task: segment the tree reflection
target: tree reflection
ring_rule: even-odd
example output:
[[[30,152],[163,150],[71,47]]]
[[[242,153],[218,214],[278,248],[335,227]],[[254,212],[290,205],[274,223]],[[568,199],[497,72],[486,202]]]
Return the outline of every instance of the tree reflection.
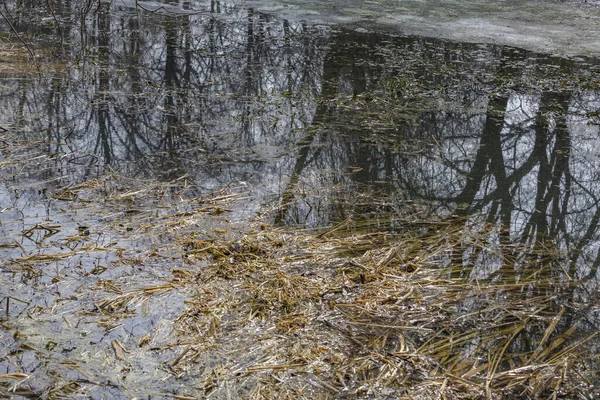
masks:
[[[187,1],[174,14],[166,11],[144,12],[122,4],[103,3],[97,10],[80,14],[86,30],[68,30],[61,26],[65,54],[75,54],[85,40],[90,53],[80,68],[72,66],[66,74],[47,73],[37,82],[24,82],[6,102],[32,138],[43,132],[50,152],[66,154],[58,167],[86,180],[104,166],[136,176],[170,180],[187,175],[207,189],[247,182],[281,198],[275,223],[323,225],[351,217],[388,220],[377,226],[397,230],[408,229],[402,219],[418,208],[421,217],[460,221],[466,228],[476,220],[489,227],[490,241],[499,247],[495,256],[460,245],[451,257],[460,267],[454,273],[466,277],[477,264],[494,265],[480,274],[493,278],[516,281],[552,248],[568,261],[565,270],[572,277],[595,277],[600,263],[598,248],[598,164],[594,155],[597,130],[598,93],[575,80],[596,61],[558,59],[511,48],[402,37],[320,28],[213,1],[197,14],[199,3]],[[34,13],[9,3],[16,21],[29,21]],[[58,17],[81,9],[69,1],[54,5]]]
[[[505,47],[460,43],[416,37],[400,37],[319,27],[213,1],[196,14],[198,2],[185,1],[175,14],[165,11],[147,12],[119,3],[100,2],[97,10],[77,14],[82,30],[61,28],[63,54],[86,56],[32,78],[2,76],[4,121],[16,125],[24,141],[41,145],[30,156],[49,160],[41,169],[28,172],[27,179],[62,189],[105,174],[107,170],[133,177],[172,181],[184,177],[205,191],[243,184],[256,197],[243,206],[255,211],[277,202],[275,224],[328,225],[354,218],[352,229],[411,234],[422,247],[434,240],[447,240],[450,245],[432,258],[448,282],[474,281],[489,284],[486,305],[506,296],[521,302],[543,295],[549,315],[559,315],[555,333],[571,335],[576,324],[582,330],[597,329],[597,319],[589,306],[579,306],[577,313],[563,311],[594,296],[600,264],[600,160],[598,156],[599,92],[585,72],[599,67],[598,60],[565,60]],[[510,315],[502,322],[512,338],[506,348],[520,357],[538,358],[536,346],[545,335],[543,324],[515,323]],[[462,292],[455,303],[457,313],[478,312],[481,305]],[[470,351],[480,333],[475,326],[462,347],[450,342],[456,357]],[[23,30],[34,13],[14,8],[15,19]],[[55,7],[56,13],[72,13],[77,3],[65,1]]]
[[[279,221],[309,222],[300,218],[303,200],[297,200],[295,212],[292,199],[299,196],[301,181],[310,182],[319,170],[339,171],[331,175],[328,185],[342,184],[350,191],[356,190],[356,183],[366,184],[372,190],[388,181],[407,198],[431,204],[444,219],[471,224],[473,215],[490,227],[490,240],[498,245],[498,258],[492,263],[481,259],[490,255],[459,247],[452,259],[460,260],[464,268],[454,271],[459,274],[467,273],[475,265],[495,265],[484,274],[512,281],[528,274],[547,259],[549,249],[556,248],[556,255],[565,249],[571,262],[570,274],[580,275],[585,267],[575,265],[585,246],[597,240],[597,186],[589,178],[589,158],[573,158],[573,134],[582,142],[591,140],[580,130],[585,121],[573,126],[572,121],[582,111],[573,109],[573,103],[582,104],[579,90],[555,88],[545,89],[534,84],[536,73],[557,60],[537,60],[527,52],[505,48],[496,53],[496,48],[418,40],[396,39],[393,44],[378,46],[384,40],[375,36],[345,32],[337,36],[325,64],[323,94],[332,101],[322,103],[315,114],[314,122],[328,127],[331,132],[309,133],[303,141],[292,176],[284,193]],[[356,193],[348,192],[348,199],[337,203],[344,211],[342,215],[321,213],[320,218],[340,220],[349,215],[367,211],[353,206]],[[439,63],[433,68],[423,68],[423,62],[411,65],[413,54],[425,55],[445,47],[444,57],[429,61]],[[438,89],[447,111],[428,104],[431,89]],[[474,60],[489,60],[485,75],[463,66]],[[572,62],[561,61],[560,75],[569,76],[576,73]],[[393,64],[398,54],[406,54],[404,70]],[[580,212],[590,216],[582,226]],[[353,47],[344,45],[350,35]],[[412,155],[410,143],[419,149]],[[357,173],[343,174],[354,169]]]
[[[319,104],[313,122],[318,128],[307,132],[300,145],[293,172],[283,193],[278,222],[311,224],[332,223],[353,215],[356,228],[414,231],[424,246],[447,240],[446,252],[434,259],[451,281],[475,280],[487,286],[482,292],[468,294],[458,308],[458,314],[480,313],[485,304],[524,302],[545,298],[543,308],[551,315],[558,315],[552,334],[568,338],[588,335],[599,327],[590,301],[585,307],[578,302],[587,301],[597,284],[600,207],[597,180],[600,165],[594,155],[598,130],[590,116],[598,106],[598,94],[564,82],[562,77],[577,76],[577,64],[562,60],[555,83],[538,86],[539,72],[557,63],[520,50],[446,43],[417,39],[397,39],[388,44],[376,36],[344,32],[332,38],[333,43],[324,64],[323,102]],[[508,339],[505,350],[517,365],[543,356],[539,346],[549,336],[545,326],[523,319],[502,321]],[[452,360],[470,357],[481,349],[481,332],[472,331],[472,339],[453,346],[447,357],[448,369],[456,366]],[[414,203],[429,205],[431,225],[423,227],[407,210],[414,210]],[[464,67],[475,59],[489,60],[479,71]],[[395,207],[396,222],[390,221],[389,208],[381,209],[381,200]],[[329,207],[316,212],[312,209],[327,195]],[[329,188],[306,196],[303,189],[312,186]],[[433,52],[435,57],[411,61]],[[569,307],[578,307],[579,313],[564,311]],[[444,48],[445,57],[439,57],[439,48]],[[370,201],[358,201],[363,193]],[[397,68],[398,56],[405,64]],[[345,45],[349,35],[352,46]]]

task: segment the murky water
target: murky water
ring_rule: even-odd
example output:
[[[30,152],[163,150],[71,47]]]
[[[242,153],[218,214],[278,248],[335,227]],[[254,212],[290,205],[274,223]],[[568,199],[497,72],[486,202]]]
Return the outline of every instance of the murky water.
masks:
[[[168,340],[160,321],[175,317],[184,305],[184,292],[159,298],[144,315],[135,315],[114,327],[107,316],[105,331],[85,327],[97,323],[91,308],[107,296],[150,282],[160,282],[168,270],[185,262],[176,254],[152,254],[172,227],[168,223],[153,229],[145,228],[151,220],[192,212],[222,213],[197,204],[216,198],[220,189],[244,198],[231,206],[227,218],[242,222],[268,210],[269,223],[306,227],[328,226],[351,217],[377,230],[400,231],[408,229],[399,217],[417,214],[425,220],[471,216],[497,227],[489,236],[490,247],[529,243],[532,254],[521,254],[507,272],[518,277],[524,258],[536,256],[539,246],[555,249],[561,262],[555,274],[582,281],[572,300],[587,304],[582,318],[583,331],[597,330],[597,276],[600,265],[600,96],[600,60],[590,55],[558,56],[505,46],[385,33],[291,18],[223,2],[168,4],[142,2],[143,10],[127,2],[104,2],[84,15],[67,1],[40,22],[27,8],[13,8],[16,29],[37,34],[31,48],[41,56],[31,70],[0,70],[0,128],[0,240],[3,264],[0,277],[0,299],[6,309],[0,343],[0,373],[43,370],[52,375],[98,383],[89,395],[100,398],[156,395],[171,388],[170,371],[143,366],[159,366],[176,353],[157,352],[154,357],[131,361],[130,370],[115,371],[106,361],[107,343],[153,334],[157,343]],[[465,252],[464,262],[472,276],[486,277],[507,274],[504,257]],[[30,256],[66,254],[40,266],[32,261],[28,273],[17,272],[10,262],[28,265]],[[32,383],[33,394],[60,385],[39,379]],[[45,348],[48,359],[41,360],[24,345]],[[68,354],[87,345],[88,350],[78,355],[75,366]],[[217,219],[204,230],[219,229],[221,221]]]

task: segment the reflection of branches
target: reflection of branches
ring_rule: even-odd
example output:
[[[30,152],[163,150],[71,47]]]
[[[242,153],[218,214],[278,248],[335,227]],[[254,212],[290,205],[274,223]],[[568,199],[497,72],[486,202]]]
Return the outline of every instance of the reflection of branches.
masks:
[[[290,211],[290,208],[297,193],[299,181],[304,169],[308,163],[308,158],[314,141],[317,135],[317,131],[313,130],[308,132],[305,138],[298,144],[299,148],[298,154],[291,175],[285,188],[280,195],[280,207],[274,221],[276,225],[282,224]],[[322,149],[321,147],[315,146],[313,158],[318,157]],[[300,221],[294,221],[297,223]]]
[[[87,46],[87,27],[86,20],[95,2],[97,2],[97,7],[95,12],[98,12],[102,6],[102,0],[85,0],[84,4],[80,12],[80,37],[81,47],[82,53]]]
[[[233,146],[254,149],[256,145],[280,146],[296,142],[298,151],[279,165],[289,166],[290,180],[283,191],[282,213],[293,219],[295,195],[303,176],[334,170],[326,179],[328,187],[341,182],[350,190],[363,183],[375,187],[381,179],[419,201],[433,202],[448,211],[443,216],[480,214],[498,242],[506,243],[511,233],[535,254],[535,242],[572,241],[577,249],[593,244],[599,223],[597,190],[572,170],[570,115],[572,91],[543,93],[523,86],[512,91],[491,90],[505,85],[506,74],[518,81],[529,69],[519,67],[526,55],[489,46],[485,48],[413,38],[392,38],[355,32],[335,34],[326,51],[322,45],[328,34],[313,30],[304,23],[278,21],[252,10],[236,19],[237,25],[217,16],[224,8],[213,0],[209,16],[186,13],[185,18],[165,17],[161,10],[161,24],[140,26],[138,16],[126,14],[121,21],[110,21],[107,15],[98,15],[98,46],[110,52],[123,51],[123,59],[98,51],[95,91],[85,86],[89,77],[73,74],[83,106],[64,99],[72,127],[74,146],[89,146],[87,139],[96,135],[96,152],[104,155],[106,162],[135,161],[138,168],[152,167],[153,154],[170,157],[182,168],[197,168],[199,160],[181,155],[201,146],[210,156],[223,155]],[[327,127],[334,133],[316,137],[314,130],[295,136],[294,128],[308,125],[314,117],[314,122]],[[577,213],[588,217],[580,234],[566,233]],[[207,168],[203,176],[226,181],[216,169]],[[407,154],[407,142],[418,143],[418,153]],[[128,37],[117,36],[117,24],[127,27]],[[94,11],[95,0],[86,0],[86,15]],[[495,74],[494,80],[483,83],[472,75],[488,76]],[[236,174],[263,173],[240,167]],[[22,93],[25,108],[30,101],[25,87]],[[322,89],[326,101],[314,102]],[[47,96],[47,110],[56,98]],[[347,108],[334,106],[337,101],[346,102]],[[450,100],[441,108],[434,102]],[[456,72],[460,65],[469,65],[468,69]],[[60,123],[55,115],[51,115],[53,125]],[[477,87],[462,87],[464,81]],[[434,99],[429,105],[422,97]],[[572,257],[573,265],[582,257]],[[95,9],[100,14],[109,10]],[[58,91],[66,87],[53,86]]]
[[[24,40],[20,34],[15,28],[10,20],[0,8],[0,15],[6,22],[9,26],[11,30],[26,49],[28,52],[32,61],[36,62],[34,53],[28,43]]]
[[[566,117],[568,110],[569,96],[564,94],[550,94],[542,97],[542,99],[535,128],[536,134],[536,143],[541,147],[533,148],[538,158],[539,166],[534,210],[530,219],[523,230],[521,242],[525,241],[527,236],[535,234],[541,237],[556,237],[558,233],[556,229],[565,226],[564,219],[566,210],[561,211],[559,201],[561,193],[561,181],[563,177],[567,177],[566,184],[562,189],[564,198],[568,201],[571,189],[569,175],[570,142],[568,130],[566,126]],[[548,111],[545,107],[551,107],[557,114],[556,126],[554,130],[556,139],[554,149],[550,152],[551,156],[548,160],[546,149],[549,145],[548,137],[550,131],[548,117]],[[551,219],[549,224],[547,211],[551,204],[552,208],[549,215]],[[565,207],[567,203],[563,203]]]
[[[188,16],[200,14],[206,14],[206,11],[195,11],[197,12],[187,10],[183,12],[178,12],[175,7],[170,7],[163,5],[158,6],[155,8],[149,8],[142,5],[139,0],[135,0],[136,9],[140,9],[149,13],[153,14],[162,15],[179,16],[183,15]]]
[[[369,95],[393,107],[401,107],[402,87],[395,87],[391,93],[398,97],[378,99],[379,93],[374,90],[385,75],[373,54],[394,53],[383,45],[362,55],[372,37],[364,38],[355,33],[351,33],[359,45],[349,50],[333,43],[325,65],[323,91],[326,98],[339,99],[348,93],[355,97],[349,107],[359,110],[356,116],[340,107],[333,107],[327,112],[325,103],[319,106],[315,119],[328,124],[337,121],[345,121],[338,135],[331,135],[321,158],[329,157],[331,162],[320,162],[330,169],[342,169],[349,166],[359,167],[349,180],[372,182],[385,176],[416,198],[446,204],[454,202],[459,204],[450,217],[484,214],[483,224],[489,227],[490,241],[498,245],[501,259],[497,275],[515,279],[521,274],[532,273],[544,263],[557,266],[559,246],[570,246],[574,204],[578,204],[578,211],[597,210],[598,205],[588,204],[582,208],[580,194],[587,192],[594,204],[596,197],[571,171],[572,143],[571,133],[567,125],[572,101],[571,90],[547,91],[540,95],[530,95],[525,91],[502,91],[486,98],[487,110],[483,119],[480,114],[425,110],[419,113],[419,122],[416,128],[399,123],[395,131],[402,131],[406,136],[383,130],[369,134],[361,118],[373,113],[382,110],[370,104]],[[360,140],[371,141],[379,135],[404,141],[407,136],[434,137],[440,144],[440,152],[415,156],[392,154],[386,145],[361,145]],[[503,48],[502,53],[494,56],[498,61],[495,85],[502,88],[506,75],[518,80],[519,75],[529,73],[524,67],[527,53]],[[589,231],[573,245],[579,248],[591,242],[596,235],[599,215],[585,221]],[[454,258],[466,262],[460,254],[468,250],[467,246],[458,250]],[[356,64],[355,59],[368,59],[372,64]],[[470,263],[484,254],[469,254]],[[417,51],[422,56],[427,50],[427,45]],[[436,81],[429,73],[433,68],[421,73]],[[564,72],[569,74],[569,64],[564,63]]]
[[[49,10],[56,25],[60,38],[60,44],[62,48],[64,41],[64,37],[63,30],[55,12],[54,8],[51,3],[51,0],[46,0],[46,4],[48,9]]]

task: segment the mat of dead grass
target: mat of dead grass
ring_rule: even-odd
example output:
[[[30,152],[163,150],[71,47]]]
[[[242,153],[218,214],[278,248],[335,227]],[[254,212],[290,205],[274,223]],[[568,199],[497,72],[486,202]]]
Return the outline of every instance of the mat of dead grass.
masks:
[[[181,379],[200,376],[202,384],[196,393],[213,398],[404,398],[409,399],[510,398],[579,398],[592,392],[593,361],[587,346],[594,341],[597,332],[586,332],[574,316],[581,307],[571,297],[574,285],[559,268],[560,258],[547,254],[526,264],[518,255],[527,250],[516,246],[505,252],[482,239],[495,228],[482,224],[465,227],[465,220],[456,219],[407,229],[405,233],[361,232],[351,220],[323,232],[280,230],[259,224],[235,241],[207,241],[190,234],[179,238],[189,263],[207,262],[201,273],[177,275],[176,282],[194,290],[174,325],[180,352],[169,365]],[[500,270],[478,279],[477,266],[457,268],[455,252],[458,246],[502,263]]]
[[[593,395],[594,377],[598,370],[594,353],[596,332],[587,329],[582,317],[589,311],[573,294],[579,284],[568,273],[566,262],[552,243],[498,242],[502,228],[467,218],[427,221],[410,217],[393,221],[394,233],[355,216],[323,230],[279,229],[259,220],[241,226],[228,217],[236,201],[243,202],[248,193],[225,191],[203,194],[184,177],[161,183],[140,182],[109,171],[105,176],[74,183],[60,180],[49,195],[65,209],[78,209],[86,225],[92,215],[102,217],[102,226],[90,226],[69,237],[64,233],[69,227],[54,223],[36,223],[19,234],[37,238],[43,247],[26,250],[14,239],[2,243],[15,255],[5,267],[15,274],[34,276],[47,264],[56,265],[57,286],[68,273],[65,262],[82,253],[108,252],[114,256],[109,266],[89,265],[88,290],[104,293],[94,304],[83,304],[79,319],[94,322],[109,338],[110,350],[104,353],[108,364],[120,364],[123,388],[134,365],[128,360],[139,358],[138,368],[150,368],[147,355],[162,354],[161,376],[175,381],[179,393],[159,394],[175,398],[325,399],[330,398],[458,399],[463,398],[577,398]],[[91,393],[91,388],[110,384],[89,373],[82,361],[67,359],[53,365],[54,354],[24,341],[18,351],[32,351],[54,369],[76,369],[87,378],[63,379],[58,373],[48,378],[53,382],[45,392],[64,397]],[[174,319],[158,321],[162,336],[150,331],[125,343],[117,336],[108,336],[135,315],[152,313],[153,301],[174,295],[183,296],[185,305]],[[32,145],[12,141],[14,148],[0,165],[12,186],[26,187],[33,172],[52,168],[53,159],[31,153]],[[40,371],[15,371],[0,374],[0,395],[40,396],[36,385],[30,386]],[[105,280],[100,269],[131,265],[155,264],[166,271],[150,283],[129,274],[126,281]],[[86,230],[115,238],[115,242],[98,244]],[[66,315],[65,326],[74,327]],[[31,318],[43,312],[36,309]]]

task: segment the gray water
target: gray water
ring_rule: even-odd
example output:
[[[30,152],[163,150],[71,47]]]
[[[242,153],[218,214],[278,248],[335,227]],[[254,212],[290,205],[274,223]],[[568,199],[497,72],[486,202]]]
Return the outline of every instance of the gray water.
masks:
[[[78,361],[83,371],[58,372],[98,383],[97,398],[146,396],[178,385],[165,370],[148,377],[144,365],[157,365],[175,354],[158,353],[138,361],[127,382],[114,383],[119,375],[102,359],[98,345],[151,331],[168,339],[161,321],[173,319],[183,307],[184,293],[175,293],[161,299],[149,314],[133,316],[120,327],[101,332],[91,327],[97,320],[84,314],[113,292],[102,281],[124,281],[126,289],[161,280],[169,267],[184,265],[177,257],[148,264],[117,265],[115,252],[104,250],[79,253],[59,262],[32,266],[28,273],[14,269],[13,261],[29,256],[70,251],[66,243],[89,229],[94,248],[120,248],[134,261],[137,249],[160,245],[160,237],[138,233],[150,219],[167,215],[167,203],[183,213],[193,209],[195,199],[222,189],[245,198],[230,207],[229,218],[240,223],[263,214],[270,224],[299,227],[329,226],[352,216],[377,230],[404,231],[400,217],[417,214],[425,220],[472,215],[500,228],[488,240],[495,245],[552,243],[562,260],[558,273],[581,282],[571,300],[587,304],[581,323],[583,331],[597,330],[597,275],[600,262],[600,158],[598,154],[600,126],[598,12],[595,2],[345,2],[251,2],[240,4],[221,2],[139,3],[112,1],[83,15],[75,2],[62,2],[54,18],[46,9],[18,8],[8,1],[14,25],[31,43],[37,62],[28,70],[10,68],[0,71],[0,126],[4,130],[0,150],[0,239],[1,249],[0,299],[6,308],[0,342],[0,373],[32,372],[60,364],[72,350],[91,346]],[[108,193],[136,192],[145,184],[162,189],[159,200],[131,195],[112,201],[99,201]],[[22,347],[24,336],[30,345],[45,347],[53,362],[42,362]],[[479,263],[475,276],[488,277],[502,267],[493,258]],[[41,376],[31,381],[33,396],[48,388],[52,380]],[[64,316],[80,321],[75,329],[66,329]],[[64,338],[55,352],[51,340],[59,331]],[[53,234],[42,226],[60,225],[60,232]],[[76,189],[79,203],[66,199]]]

